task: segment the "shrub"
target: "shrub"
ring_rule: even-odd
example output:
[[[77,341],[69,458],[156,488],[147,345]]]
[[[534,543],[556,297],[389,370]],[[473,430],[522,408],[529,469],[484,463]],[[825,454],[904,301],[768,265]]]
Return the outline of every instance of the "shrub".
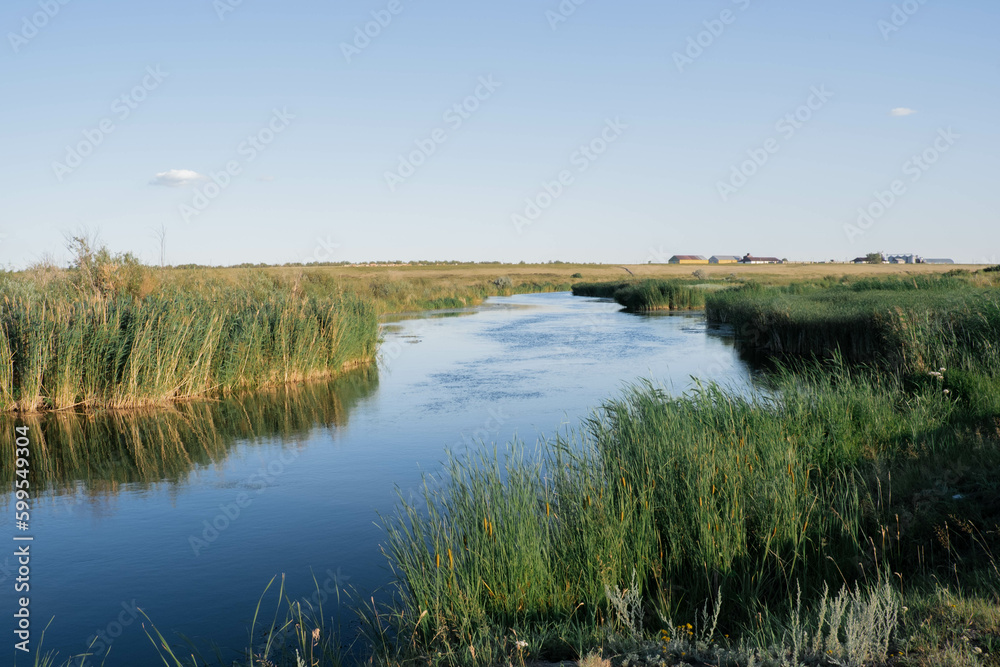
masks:
[[[105,245],[95,249],[91,240],[83,236],[75,236],[70,239],[69,248],[74,257],[71,263],[71,280],[81,292],[102,297],[114,297],[124,295],[141,298],[150,294],[155,288],[156,282],[150,269],[142,264],[138,258],[130,252],[113,254]]]

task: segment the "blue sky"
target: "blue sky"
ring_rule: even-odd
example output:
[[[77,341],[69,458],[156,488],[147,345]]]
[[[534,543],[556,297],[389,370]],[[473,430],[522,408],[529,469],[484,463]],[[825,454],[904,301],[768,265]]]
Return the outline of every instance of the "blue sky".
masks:
[[[843,0],[839,2],[524,0],[498,2],[189,0],[146,2],[59,0],[9,0],[0,7],[3,141],[0,156],[0,265],[19,268],[48,255],[63,262],[65,233],[96,230],[107,245],[158,262],[157,230],[165,230],[166,262],[219,264],[321,260],[424,259],[633,262],[662,261],[674,253],[774,255],[803,260],[845,259],[873,250],[951,257],[962,262],[1000,262],[1000,195],[995,185],[1000,144],[1000,43],[996,38],[1000,7],[995,1]]]

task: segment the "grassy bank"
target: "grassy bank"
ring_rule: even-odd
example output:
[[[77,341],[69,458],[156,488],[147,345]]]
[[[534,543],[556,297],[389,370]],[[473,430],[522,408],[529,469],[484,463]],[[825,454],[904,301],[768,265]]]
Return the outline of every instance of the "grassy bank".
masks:
[[[710,385],[678,398],[644,385],[609,403],[577,431],[530,452],[520,445],[450,461],[440,479],[429,479],[421,504],[402,503],[398,515],[385,519],[388,557],[399,577],[398,603],[371,626],[384,629],[371,639],[381,660],[487,666],[525,658],[568,659],[602,648],[622,664],[898,664],[988,664],[1000,642],[1000,576],[994,556],[1000,542],[1000,357],[996,291],[989,276],[958,274],[942,277],[850,281],[768,288],[753,285],[711,293],[706,303],[739,327],[750,321],[763,340],[800,341],[813,332],[821,343],[785,356],[827,356],[828,360],[772,370],[760,392],[749,396]],[[577,293],[607,297],[631,286],[583,286]],[[950,626],[960,605],[971,613],[961,627]]]
[[[429,485],[424,504],[408,506],[386,524],[389,556],[401,579],[400,606],[392,617],[404,652],[447,656],[447,664],[486,664],[512,656],[513,636],[529,639],[533,652],[552,659],[571,657],[617,636],[651,638],[662,630],[677,635],[670,618],[693,622],[704,605],[718,615],[716,639],[759,636],[762,618],[788,619],[800,588],[806,600],[820,600],[825,586],[875,586],[896,572],[908,587],[932,575],[961,579],[993,564],[987,555],[997,547],[996,481],[1000,463],[995,436],[975,430],[962,403],[945,394],[935,377],[909,389],[902,379],[882,378],[840,367],[781,372],[771,381],[780,401],[761,395],[746,397],[711,386],[674,399],[651,387],[641,387],[610,403],[570,441],[562,438],[546,443],[538,456],[528,456],[522,447],[451,462],[440,484]],[[904,647],[903,637],[892,635],[892,647]]]
[[[631,312],[646,312],[660,310],[676,310],[699,309],[705,307],[706,286],[680,280],[647,279],[645,280],[598,283],[579,283],[572,286],[573,295],[611,298]]]
[[[1000,284],[993,273],[860,280],[825,286],[818,285],[764,286],[750,284],[709,294],[705,309],[710,322],[732,324],[742,347],[754,353],[772,358],[828,358],[837,353],[852,362],[872,363],[906,373],[928,372],[943,366],[966,374],[1000,366]]]
[[[204,284],[193,290],[166,284],[143,296],[124,291],[84,292],[59,283],[42,287],[35,282],[6,278],[0,312],[0,410],[30,411],[73,408],[129,408],[333,375],[374,358],[377,339],[377,313],[370,303],[350,295],[312,295],[252,275],[234,285]]]

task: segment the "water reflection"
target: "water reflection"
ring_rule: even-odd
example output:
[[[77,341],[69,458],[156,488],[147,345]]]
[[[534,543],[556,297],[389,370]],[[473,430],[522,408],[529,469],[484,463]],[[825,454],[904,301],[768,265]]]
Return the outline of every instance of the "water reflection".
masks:
[[[372,394],[378,386],[377,368],[359,369],[334,380],[293,385],[210,401],[185,402],[162,408],[134,411],[105,411],[90,413],[63,412],[24,416],[0,415],[0,432],[12,433],[15,426],[28,426],[31,444],[31,477],[34,489],[62,493],[84,491],[99,494],[116,493],[124,483],[144,487],[160,482],[182,483],[194,468],[224,461],[234,444],[271,439],[289,442],[319,426],[338,427],[346,425],[351,409],[362,399]],[[15,476],[14,438],[1,441],[0,477],[9,489]]]

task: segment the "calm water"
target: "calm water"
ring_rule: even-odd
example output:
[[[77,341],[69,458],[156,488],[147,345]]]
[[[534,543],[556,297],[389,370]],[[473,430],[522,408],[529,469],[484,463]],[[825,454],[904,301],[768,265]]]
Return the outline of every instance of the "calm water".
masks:
[[[226,401],[194,403],[147,413],[83,418],[69,414],[31,422],[35,487],[42,486],[32,514],[31,604],[35,646],[40,628],[54,616],[44,642],[64,658],[83,651],[99,630],[113,643],[106,665],[154,665],[155,655],[134,609],[142,608],[161,630],[173,629],[201,643],[242,649],[257,601],[271,577],[284,572],[292,597],[307,597],[315,590],[311,576],[369,593],[383,587],[390,577],[379,549],[378,512],[391,513],[396,501],[396,484],[404,495],[418,488],[421,472],[437,472],[445,452],[518,437],[528,443],[574,424],[626,384],[644,376],[681,392],[695,376],[739,386],[748,386],[750,373],[727,339],[708,331],[701,314],[640,316],[623,313],[615,303],[561,293],[491,299],[480,308],[418,317],[386,325],[380,367],[329,383],[312,384]],[[5,610],[14,606],[12,546],[0,558]],[[3,448],[13,443],[13,421],[3,423]],[[12,637],[10,615],[4,612],[3,636]],[[12,488],[9,464],[4,465],[4,489]],[[5,494],[7,516],[13,517],[13,498]]]

